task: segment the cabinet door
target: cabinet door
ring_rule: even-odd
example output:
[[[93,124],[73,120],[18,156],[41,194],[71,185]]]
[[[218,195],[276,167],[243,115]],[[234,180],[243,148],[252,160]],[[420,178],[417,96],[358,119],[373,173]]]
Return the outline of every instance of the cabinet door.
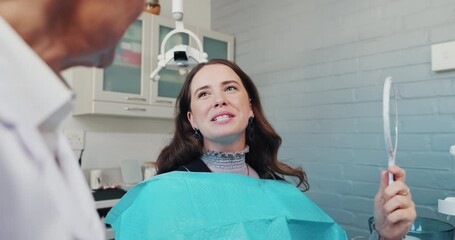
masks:
[[[112,65],[104,69],[94,69],[95,86],[94,99],[97,100],[118,102],[140,104],[149,104],[150,88],[150,82],[149,78],[150,72],[150,60],[151,56],[150,43],[150,16],[147,14],[142,14],[127,30],[117,46],[115,52],[115,57]]]
[[[186,76],[186,73],[178,73],[180,71],[163,68],[159,73],[160,78],[159,81],[152,80],[152,85],[151,90],[152,94],[152,104],[156,105],[171,106],[175,105],[175,100],[180,91]],[[175,23],[173,20],[164,18],[157,16],[152,16],[152,39],[153,44],[152,49],[152,67],[156,69],[158,61],[157,58],[159,54],[165,54],[160,52],[162,41],[167,34],[175,28]],[[196,45],[189,35],[185,33],[179,33],[172,36],[167,42],[165,48],[165,52],[179,44],[189,45],[197,49]],[[185,29],[195,32],[193,27],[185,25]]]
[[[198,31],[198,35],[203,45],[204,50],[208,55],[208,59],[218,58],[221,59],[225,59],[233,61],[234,59],[234,37],[229,35],[205,29],[199,28]]]

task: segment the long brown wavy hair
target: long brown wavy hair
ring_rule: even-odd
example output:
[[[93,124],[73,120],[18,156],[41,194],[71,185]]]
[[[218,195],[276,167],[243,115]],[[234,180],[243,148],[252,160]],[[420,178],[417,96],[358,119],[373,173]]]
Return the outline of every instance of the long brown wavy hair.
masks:
[[[190,85],[195,75],[206,65],[221,64],[229,67],[239,76],[251,100],[254,116],[254,133],[255,137],[251,141],[246,135],[246,143],[250,149],[248,154],[246,154],[246,161],[258,174],[262,178],[273,178],[273,174],[280,174],[298,178],[297,186],[304,191],[308,190],[309,186],[305,172],[300,167],[293,168],[277,159],[278,150],[281,144],[282,139],[275,131],[267,120],[264,114],[257,89],[249,76],[234,63],[230,61],[219,59],[213,59],[205,63],[199,64],[188,74],[184,83],[182,89],[177,98],[176,107],[175,132],[170,144],[165,147],[158,156],[157,163],[157,168],[158,174],[169,172],[175,170],[183,165],[201,157],[203,146],[203,140],[199,140],[194,135],[194,131],[187,117],[187,113],[192,110],[190,108],[191,98]]]

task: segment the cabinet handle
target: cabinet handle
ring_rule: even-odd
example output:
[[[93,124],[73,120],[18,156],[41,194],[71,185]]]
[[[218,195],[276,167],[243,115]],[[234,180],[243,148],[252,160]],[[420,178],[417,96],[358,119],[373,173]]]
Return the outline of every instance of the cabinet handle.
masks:
[[[129,111],[140,111],[144,112],[147,110],[143,108],[137,108],[125,107],[124,110]]]
[[[148,100],[144,98],[132,97],[125,97],[125,100],[138,101],[146,101]]]
[[[174,102],[167,100],[156,100],[157,103],[167,103],[171,104]]]

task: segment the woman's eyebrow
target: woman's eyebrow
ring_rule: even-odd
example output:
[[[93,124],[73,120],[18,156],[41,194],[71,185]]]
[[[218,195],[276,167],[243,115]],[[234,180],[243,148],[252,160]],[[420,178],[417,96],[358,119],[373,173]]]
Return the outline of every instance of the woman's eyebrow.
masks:
[[[234,83],[237,85],[239,85],[238,81],[232,80],[225,80],[227,81],[223,81],[222,84],[222,85],[226,85]]]
[[[210,87],[207,85],[203,85],[205,86],[202,86],[196,89],[194,93],[196,94],[197,92],[205,89],[208,89]]]

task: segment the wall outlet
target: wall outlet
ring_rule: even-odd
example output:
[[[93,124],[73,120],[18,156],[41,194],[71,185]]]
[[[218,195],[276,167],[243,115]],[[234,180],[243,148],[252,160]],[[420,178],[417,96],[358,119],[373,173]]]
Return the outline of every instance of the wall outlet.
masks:
[[[80,150],[84,149],[85,137],[85,131],[77,130],[65,130],[64,133],[70,145],[73,150]]]

